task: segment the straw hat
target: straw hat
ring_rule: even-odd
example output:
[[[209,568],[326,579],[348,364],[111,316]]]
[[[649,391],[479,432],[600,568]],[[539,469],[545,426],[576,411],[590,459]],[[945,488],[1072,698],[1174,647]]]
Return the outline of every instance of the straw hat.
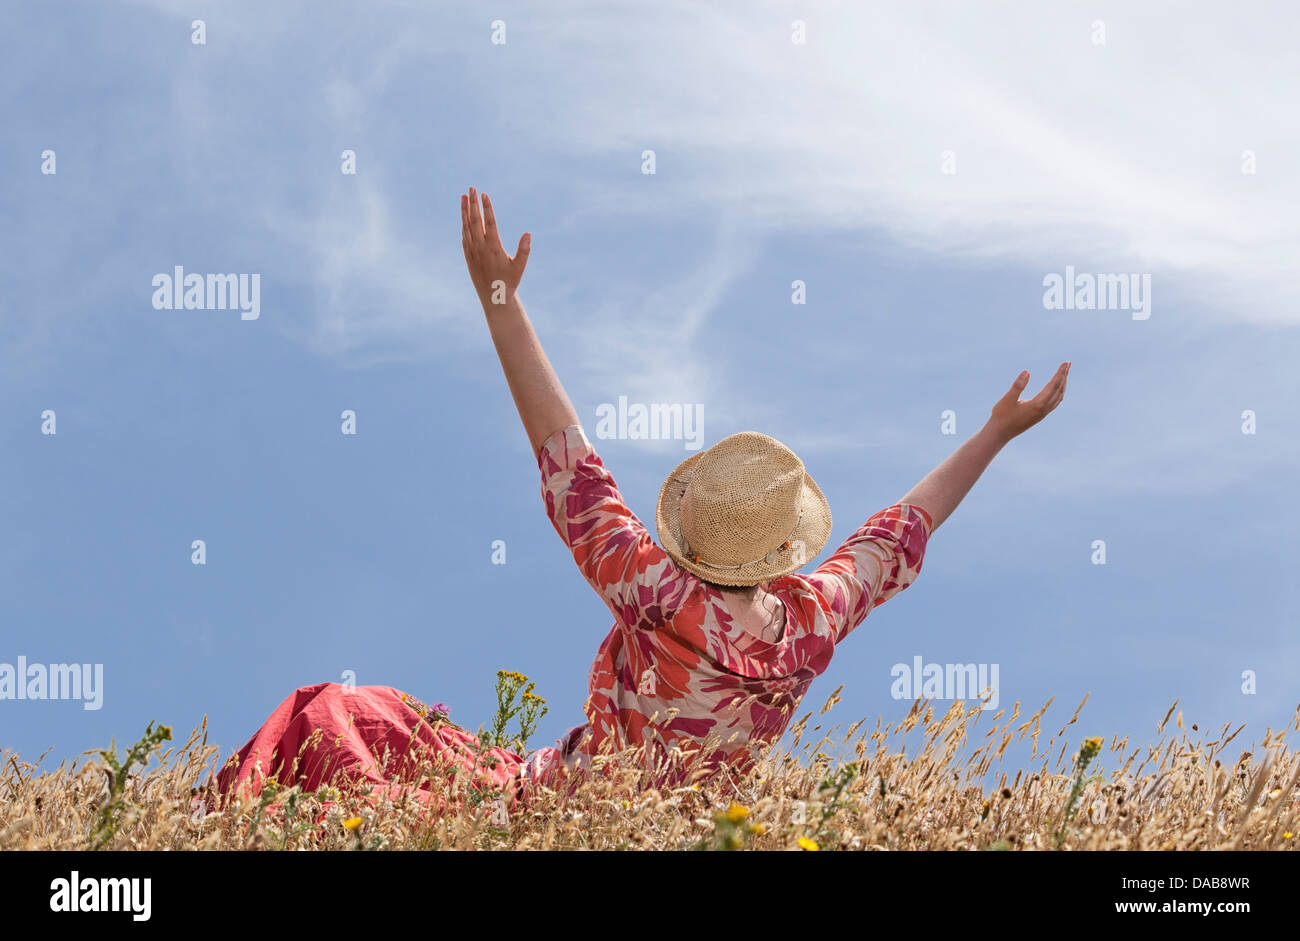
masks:
[[[661,487],[655,518],[662,547],[681,567],[710,582],[732,586],[749,586],[793,572],[821,551],[830,536],[831,514],[825,497],[800,460],[789,448],[767,435],[747,430],[730,436],[679,464]]]

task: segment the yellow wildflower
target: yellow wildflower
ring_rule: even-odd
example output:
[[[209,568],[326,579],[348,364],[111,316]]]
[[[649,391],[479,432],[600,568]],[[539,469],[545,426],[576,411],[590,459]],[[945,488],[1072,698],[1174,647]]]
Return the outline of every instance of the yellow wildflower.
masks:
[[[350,831],[355,831],[362,825],[363,821],[361,817],[354,817],[343,821],[343,826]]]
[[[1100,737],[1088,737],[1084,742],[1079,754],[1079,761],[1085,766],[1100,752],[1103,745],[1103,739]]]
[[[742,805],[732,803],[726,813],[726,819],[732,823],[739,823],[749,816],[750,811]]]
[[[806,851],[819,851],[819,846],[816,841],[806,837],[800,837],[798,840],[798,844],[800,848]]]

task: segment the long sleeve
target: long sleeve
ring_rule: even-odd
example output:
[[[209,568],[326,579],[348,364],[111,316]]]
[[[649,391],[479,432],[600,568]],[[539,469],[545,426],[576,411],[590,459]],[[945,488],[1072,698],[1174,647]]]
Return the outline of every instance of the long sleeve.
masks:
[[[808,576],[808,580],[824,598],[831,613],[832,626],[837,644],[856,628],[873,609],[909,586],[919,574],[932,526],[930,515],[918,506],[900,503],[877,512],[839,547],[831,557]]]
[[[579,570],[621,623],[630,628],[653,629],[662,625],[676,612],[690,588],[691,576],[673,562],[623,500],[616,484],[579,425],[570,425],[548,438],[538,453],[542,493],[551,523],[570,550]]]

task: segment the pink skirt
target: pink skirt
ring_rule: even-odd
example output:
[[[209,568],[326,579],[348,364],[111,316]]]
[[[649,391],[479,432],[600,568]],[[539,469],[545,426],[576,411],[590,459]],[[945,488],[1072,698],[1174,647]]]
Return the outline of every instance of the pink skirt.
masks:
[[[383,686],[350,687],[331,682],[297,689],[283,701],[216,777],[214,797],[258,797],[269,778],[286,787],[297,785],[310,792],[330,784],[346,791],[358,784],[372,796],[398,800],[405,794],[427,804],[433,796],[440,811],[459,804],[459,799],[445,800],[446,787],[431,785],[430,776],[450,783],[459,771],[468,776],[468,785],[500,793],[509,809],[522,797],[526,782],[539,779],[556,765],[554,748],[538,749],[530,759],[505,748],[494,747],[477,756],[478,736],[432,713],[424,704],[394,688]]]

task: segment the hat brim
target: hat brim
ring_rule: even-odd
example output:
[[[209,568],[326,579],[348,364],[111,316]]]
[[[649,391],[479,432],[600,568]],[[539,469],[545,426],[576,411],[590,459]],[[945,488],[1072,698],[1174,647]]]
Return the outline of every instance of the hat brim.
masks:
[[[790,537],[788,547],[778,550],[775,561],[769,563],[765,559],[737,568],[722,569],[695,562],[686,554],[681,537],[679,512],[681,499],[690,481],[695,465],[704,452],[699,452],[681,462],[667,478],[661,488],[656,507],[656,523],[660,544],[673,560],[682,568],[709,582],[731,586],[750,586],[792,573],[814,558],[825,546],[830,536],[832,521],[829,506],[821,490],[811,476],[805,472],[800,519],[795,531]]]

